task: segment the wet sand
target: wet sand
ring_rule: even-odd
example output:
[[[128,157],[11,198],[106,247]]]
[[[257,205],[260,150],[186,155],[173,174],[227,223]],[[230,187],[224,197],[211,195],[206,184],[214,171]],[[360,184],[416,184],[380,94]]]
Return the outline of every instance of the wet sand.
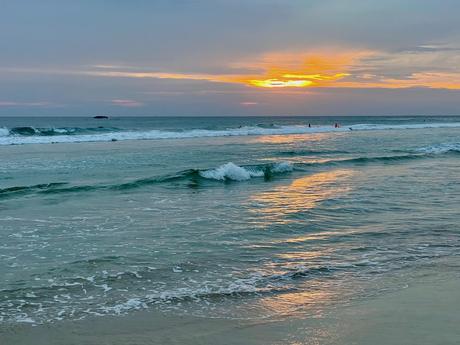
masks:
[[[446,281],[421,283],[400,291],[386,294],[373,299],[362,300],[351,305],[328,311],[325,315],[312,318],[286,317],[282,319],[272,319],[251,321],[243,320],[230,320],[177,316],[152,311],[148,312],[144,311],[121,317],[106,317],[38,326],[24,325],[5,327],[0,328],[0,345],[108,345],[187,344],[242,344],[246,345],[261,344],[302,344],[359,345],[363,344],[452,345],[460,343],[460,279],[451,279]]]

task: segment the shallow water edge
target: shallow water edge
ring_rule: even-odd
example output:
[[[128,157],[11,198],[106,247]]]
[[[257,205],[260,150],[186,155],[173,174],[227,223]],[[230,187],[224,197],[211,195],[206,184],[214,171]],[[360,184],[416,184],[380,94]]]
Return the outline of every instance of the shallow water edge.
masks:
[[[34,326],[28,325],[3,325],[0,329],[0,339],[3,344],[28,345],[59,345],[70,344],[99,345],[108,344],[117,345],[134,344],[138,345],[165,344],[293,344],[311,345],[316,344],[340,345],[381,344],[413,344],[426,345],[441,344],[445,345],[456,344],[460,335],[460,331],[457,326],[460,322],[460,276],[440,277],[431,273],[405,289],[381,295],[370,299],[360,300],[313,317],[290,317],[249,320],[227,319],[172,315],[153,311],[142,311],[119,317],[110,317],[87,319],[79,321],[66,321],[54,324]]]

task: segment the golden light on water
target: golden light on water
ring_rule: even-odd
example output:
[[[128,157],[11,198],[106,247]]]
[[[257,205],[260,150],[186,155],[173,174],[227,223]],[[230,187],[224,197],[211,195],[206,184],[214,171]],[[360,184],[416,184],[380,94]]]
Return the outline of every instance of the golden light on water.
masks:
[[[259,302],[259,306],[267,310],[274,311],[279,315],[295,315],[296,311],[301,311],[305,316],[305,313],[313,312],[316,314],[321,314],[321,306],[325,304],[333,298],[334,294],[326,289],[309,290],[305,289],[306,290],[269,296],[262,298]]]
[[[303,134],[269,135],[265,135],[252,137],[247,139],[252,143],[275,144],[280,144],[299,143],[304,142],[310,144],[314,142],[320,142],[328,139],[334,136],[336,137],[343,135],[343,133],[339,133],[309,133]]]
[[[307,235],[284,239],[277,242],[280,243],[303,243],[311,241],[326,240],[336,237],[355,234],[358,231],[354,230],[343,230],[339,231],[327,231],[316,233],[314,233]]]
[[[282,224],[287,224],[293,221],[289,216],[312,209],[320,202],[347,192],[351,188],[344,182],[352,175],[353,171],[341,169],[332,171],[318,173],[296,179],[289,186],[280,186],[273,189],[256,194],[250,197],[251,209],[254,213],[256,217],[256,225],[260,226],[271,225],[275,223]]]

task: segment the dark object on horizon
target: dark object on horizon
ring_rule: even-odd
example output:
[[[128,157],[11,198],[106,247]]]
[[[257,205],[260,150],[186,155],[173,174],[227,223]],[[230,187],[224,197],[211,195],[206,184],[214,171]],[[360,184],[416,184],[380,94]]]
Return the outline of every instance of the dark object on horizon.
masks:
[[[109,116],[103,115],[98,115],[93,117],[95,119],[109,119]]]

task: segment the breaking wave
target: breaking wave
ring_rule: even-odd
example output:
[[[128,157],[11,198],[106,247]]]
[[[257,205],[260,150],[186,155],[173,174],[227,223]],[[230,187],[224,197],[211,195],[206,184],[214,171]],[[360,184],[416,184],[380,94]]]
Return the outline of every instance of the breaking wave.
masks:
[[[429,146],[417,149],[417,151],[421,153],[432,154],[454,153],[460,153],[460,143],[443,143],[445,144],[441,144]]]
[[[249,167],[245,168],[237,165],[231,162],[230,162],[213,169],[207,170],[199,172],[200,176],[209,179],[224,181],[232,180],[235,181],[242,181],[251,179],[253,177],[263,177],[268,178],[275,174],[293,171],[293,165],[288,162],[283,162],[265,166],[259,167]]]
[[[27,186],[14,186],[0,189],[0,200],[34,194],[41,195],[51,195],[65,193],[72,193],[102,191],[120,191],[134,189],[156,184],[178,182],[184,182],[189,187],[196,187],[205,181],[228,182],[240,182],[258,178],[268,181],[277,175],[298,171],[308,171],[309,168],[318,167],[337,166],[355,164],[390,164],[412,160],[423,159],[442,154],[460,153],[460,143],[448,143],[414,149],[411,153],[383,156],[356,157],[334,158],[318,162],[293,162],[283,161],[274,163],[254,165],[238,165],[232,162],[225,163],[215,168],[207,169],[191,169],[180,171],[176,173],[138,179],[133,181],[115,184],[71,185],[66,182],[60,182],[46,183]],[[300,155],[305,154],[301,151]]]
[[[331,166],[354,164],[366,164],[377,163],[386,164],[426,158],[436,155],[454,153],[460,153],[460,143],[446,143],[416,149],[406,154],[380,156],[341,158],[335,158],[318,162],[304,163],[283,161],[275,163],[242,166],[229,162],[212,169],[189,169],[166,175],[143,178],[119,184],[70,185],[65,182],[46,183],[27,186],[14,186],[0,189],[0,199],[32,194],[51,194],[85,192],[108,190],[114,191],[134,189],[150,185],[180,181],[184,181],[198,184],[200,180],[210,180],[226,182],[246,181],[255,178],[262,178],[267,181],[277,175],[291,172],[295,170],[304,170],[310,167]],[[289,152],[288,155],[294,155],[294,152]],[[305,155],[303,151],[298,155]]]
[[[50,195],[66,193],[90,192],[99,191],[119,191],[139,188],[150,185],[183,181],[187,182],[190,186],[198,184],[200,180],[210,180],[227,182],[248,180],[253,177],[259,177],[269,181],[274,175],[276,175],[290,172],[294,170],[294,164],[287,162],[283,162],[268,164],[249,166],[239,166],[230,162],[213,169],[208,169],[204,170],[196,169],[190,169],[178,172],[174,174],[170,174],[139,179],[129,182],[118,184],[71,185],[65,182],[46,183],[27,186],[16,186],[0,189],[0,200],[9,198],[34,194],[43,195]]]
[[[53,127],[44,127],[22,126],[9,128],[1,127],[0,130],[0,139],[5,141],[7,137],[11,140],[15,138],[17,141],[20,137],[24,139],[25,143],[27,143],[27,141],[24,137],[28,138],[33,137],[44,137],[67,136],[90,135],[95,135],[105,133],[115,133],[121,130],[113,127],[101,127],[103,126],[83,128],[77,127],[63,127],[59,128]],[[47,140],[42,138],[41,140]]]
[[[281,126],[248,126],[218,130],[198,129],[179,131],[157,130],[123,130],[115,128],[100,127],[90,128],[40,128],[28,127],[0,128],[0,145],[25,144],[65,143],[82,142],[100,142],[124,140],[142,140],[175,139],[214,137],[239,136],[264,135],[277,135],[319,133],[360,131],[379,130],[401,130],[431,128],[460,128],[460,122],[452,123],[434,123],[412,124],[397,125],[379,124],[357,124],[336,128],[329,126],[318,126],[310,127],[303,125]]]

